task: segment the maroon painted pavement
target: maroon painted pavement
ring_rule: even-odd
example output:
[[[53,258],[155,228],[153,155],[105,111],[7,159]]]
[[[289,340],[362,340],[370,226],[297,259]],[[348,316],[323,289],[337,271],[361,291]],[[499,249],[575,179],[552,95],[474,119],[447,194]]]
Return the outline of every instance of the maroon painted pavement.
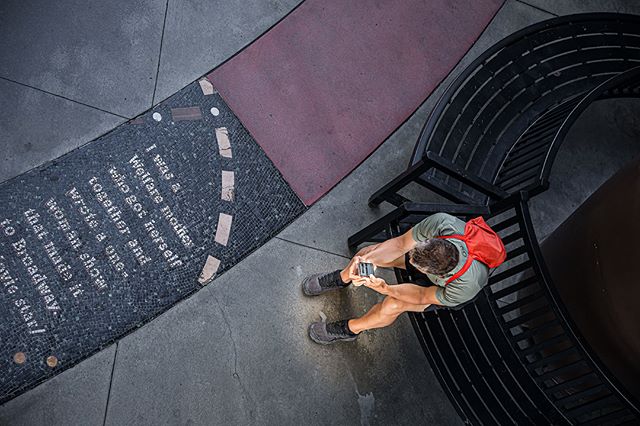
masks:
[[[236,56],[212,72],[208,78],[261,146],[305,204],[310,205],[328,191],[378,147],[423,101],[456,64],[474,42],[502,4],[502,0],[307,0],[286,18]]]

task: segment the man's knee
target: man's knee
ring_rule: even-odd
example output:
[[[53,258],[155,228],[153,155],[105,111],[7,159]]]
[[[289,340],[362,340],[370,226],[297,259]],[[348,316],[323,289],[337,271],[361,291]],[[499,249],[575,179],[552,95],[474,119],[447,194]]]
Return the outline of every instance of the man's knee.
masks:
[[[388,296],[382,301],[381,312],[385,315],[398,315],[404,312],[406,312],[407,308],[407,304],[399,300],[389,296]]]

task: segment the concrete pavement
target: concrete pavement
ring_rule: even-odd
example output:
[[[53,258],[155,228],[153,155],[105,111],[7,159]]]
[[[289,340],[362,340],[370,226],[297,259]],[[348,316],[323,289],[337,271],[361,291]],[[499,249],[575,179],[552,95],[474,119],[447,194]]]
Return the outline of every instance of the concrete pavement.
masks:
[[[9,0],[0,4],[0,96],[4,101],[0,106],[0,148],[4,154],[0,159],[0,183],[57,157],[91,140],[149,109],[221,63],[257,37],[298,4],[298,0],[250,1],[237,0],[213,3],[204,1],[186,2],[159,0],[126,3],[67,1],[54,3],[43,1],[25,3],[15,0]]]

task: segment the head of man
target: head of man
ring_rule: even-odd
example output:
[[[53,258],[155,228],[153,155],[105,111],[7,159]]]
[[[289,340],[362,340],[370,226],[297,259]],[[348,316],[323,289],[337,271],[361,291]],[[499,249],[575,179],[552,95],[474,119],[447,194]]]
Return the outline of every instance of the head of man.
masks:
[[[459,260],[459,254],[455,245],[444,239],[432,238],[425,241],[417,243],[416,247],[409,252],[411,264],[421,272],[439,276],[443,276],[455,268]]]

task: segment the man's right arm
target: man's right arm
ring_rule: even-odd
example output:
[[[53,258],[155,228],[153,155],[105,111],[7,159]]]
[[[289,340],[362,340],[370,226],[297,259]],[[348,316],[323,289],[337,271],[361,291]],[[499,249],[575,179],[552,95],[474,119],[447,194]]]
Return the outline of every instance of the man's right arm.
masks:
[[[457,219],[445,213],[436,213],[424,219],[401,236],[390,239],[382,243],[367,247],[359,251],[357,255],[361,257],[363,261],[367,261],[379,265],[377,266],[388,264],[399,258],[415,247],[418,241],[424,241],[435,236],[443,234],[447,235],[456,232],[452,225]]]
[[[361,256],[362,261],[370,262],[376,265],[383,265],[388,264],[401,257],[416,246],[416,242],[413,237],[412,228],[402,235],[385,241],[375,246],[372,250]]]
[[[438,235],[448,235],[456,232],[451,224],[457,219],[445,213],[436,213],[426,218],[402,235],[374,245],[363,248],[351,260],[349,264],[343,272],[342,278],[344,281],[357,279],[357,261],[371,262],[377,266],[385,266],[390,264],[395,260],[401,257],[416,246],[417,241],[423,241]]]

